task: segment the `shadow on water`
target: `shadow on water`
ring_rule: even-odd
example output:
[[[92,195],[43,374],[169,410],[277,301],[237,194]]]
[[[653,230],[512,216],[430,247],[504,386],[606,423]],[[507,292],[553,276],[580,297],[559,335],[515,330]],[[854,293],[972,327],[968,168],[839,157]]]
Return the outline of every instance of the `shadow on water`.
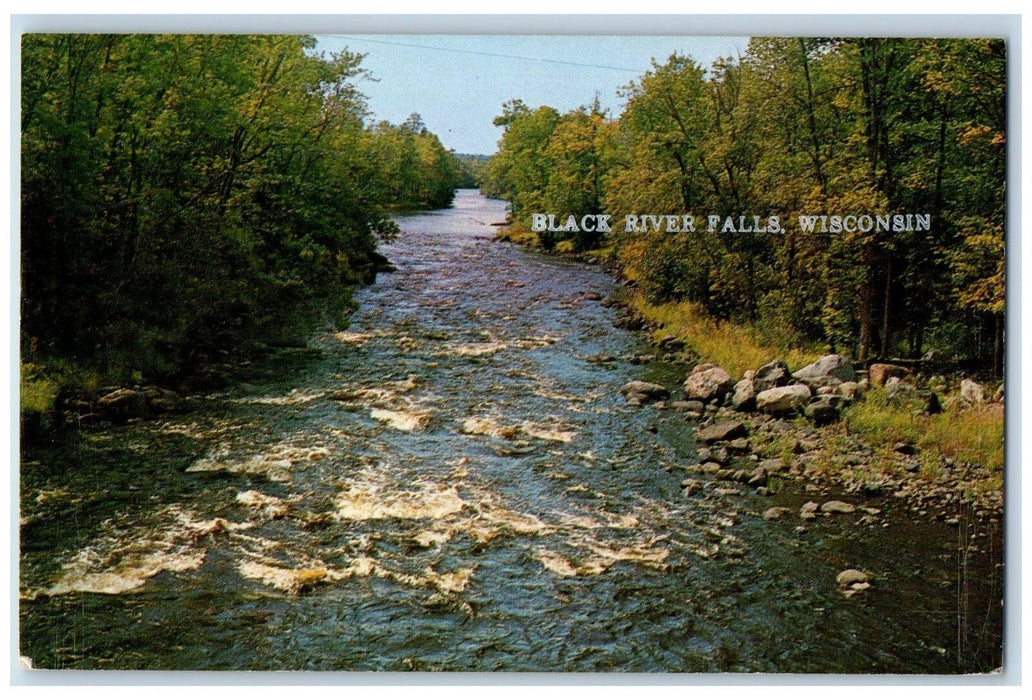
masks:
[[[764,520],[760,513],[774,504],[796,509],[815,495],[789,483],[773,497],[711,484],[690,498],[681,493],[682,466],[694,461],[693,429],[678,412],[628,407],[617,391],[629,379],[660,377],[677,383],[676,367],[634,364],[620,359],[642,351],[643,336],[613,327],[616,313],[596,300],[614,292],[614,282],[597,268],[540,256],[494,240],[491,224],[505,218],[504,204],[462,190],[453,209],[401,218],[402,235],[384,251],[398,268],[358,294],[361,307],[349,329],[313,338],[314,351],[271,360],[254,381],[192,400],[189,412],[119,427],[98,427],[24,453],[21,466],[21,652],[39,668],[117,669],[460,670],[866,673],[961,673],[990,671],[1000,665],[1001,563],[998,532],[971,555],[962,529],[915,521],[891,499],[864,501],[883,515]],[[872,589],[846,599],[834,581],[844,568],[861,568],[873,575]],[[589,360],[600,353],[618,358],[603,364]]]

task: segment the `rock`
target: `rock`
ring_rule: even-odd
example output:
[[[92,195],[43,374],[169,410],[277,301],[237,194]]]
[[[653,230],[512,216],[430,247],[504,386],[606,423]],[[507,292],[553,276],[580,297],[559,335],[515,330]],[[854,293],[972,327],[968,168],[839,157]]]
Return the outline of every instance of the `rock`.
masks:
[[[760,462],[759,467],[764,469],[766,472],[776,474],[786,469],[787,466],[782,458],[778,457],[764,460]]]
[[[701,465],[700,470],[703,473],[714,474],[714,475],[720,472],[722,468],[721,465],[715,462],[706,462]]]
[[[735,472],[733,470],[725,468],[721,468],[714,474],[714,478],[721,480],[734,480],[734,476]]]
[[[745,453],[750,451],[750,444],[747,438],[737,438],[728,442],[727,447],[734,452]]]
[[[700,463],[703,462],[709,461],[712,455],[712,450],[707,447],[702,447],[697,450],[697,457]]]
[[[658,346],[665,351],[677,351],[682,350],[686,347],[684,341],[673,336],[667,336],[658,342]]]
[[[855,512],[856,509],[854,505],[841,501],[833,500],[824,503],[820,507],[820,512],[826,513],[849,514]]]
[[[787,364],[781,359],[777,359],[765,365],[764,365],[757,370],[754,378],[755,389],[757,393],[790,384],[793,378]]]
[[[708,402],[714,399],[722,399],[733,389],[731,378],[727,371],[720,367],[710,364],[704,364],[696,367],[684,383],[683,388],[687,398]]]
[[[867,584],[870,580],[869,574],[860,570],[854,569],[847,569],[839,573],[836,578],[836,582],[840,587],[845,588],[851,587],[855,584]]]
[[[965,378],[961,381],[960,392],[961,398],[969,404],[976,404],[985,402],[985,393],[981,384],[973,380]]]
[[[800,369],[793,374],[796,379],[812,387],[816,387],[826,384],[838,384],[848,381],[854,381],[856,374],[853,368],[851,361],[844,357],[836,354],[823,356],[817,361]]]
[[[718,441],[727,440],[745,436],[747,432],[745,425],[739,421],[732,420],[723,422],[707,427],[703,428],[697,431],[696,436],[697,441],[705,443],[710,443]]]
[[[670,404],[671,407],[686,412],[701,414],[705,409],[705,405],[701,401],[693,400],[686,401],[672,401]]]
[[[814,425],[819,427],[829,425],[839,419],[839,411],[832,401],[827,399],[838,397],[825,397],[807,405],[804,412]]]
[[[684,488],[682,493],[686,497],[690,497],[702,489],[701,482],[695,479],[686,479],[682,484]]]
[[[811,391],[809,387],[803,384],[797,384],[765,390],[757,394],[756,399],[757,410],[768,413],[785,413],[797,411],[805,406],[811,398]]]
[[[936,392],[930,390],[926,403],[925,412],[930,415],[936,415],[942,412],[943,408],[940,400]]]
[[[862,397],[862,392],[858,383],[850,381],[851,382],[844,382],[837,387],[839,395],[849,400],[854,401]]]
[[[104,417],[113,420],[126,421],[130,419],[144,417],[147,413],[147,397],[143,391],[125,388],[120,388],[106,394],[97,400],[97,405]]]
[[[584,293],[584,298],[587,300],[600,301],[602,300],[602,296],[599,292],[595,291],[589,291]]]
[[[897,442],[894,446],[894,451],[899,454],[904,455],[910,456],[915,454],[916,450],[915,446],[909,443],[903,442]]]
[[[790,513],[791,509],[783,507],[772,507],[765,510],[762,514],[763,519],[768,520],[773,520],[781,518],[781,517]]]
[[[709,450],[709,460],[725,465],[730,461],[730,455],[728,449],[722,446],[717,446]]]
[[[890,377],[886,382],[885,386],[886,394],[889,400],[899,403],[918,398],[918,393],[916,387],[909,383],[903,381],[896,377]]]
[[[756,391],[753,380],[747,378],[738,382],[734,386],[731,404],[734,409],[740,411],[752,411],[755,407]]]
[[[767,484],[768,476],[766,471],[762,467],[758,467],[750,474],[750,478],[746,481],[747,485],[755,487],[764,486]]]
[[[896,365],[884,363],[877,363],[870,365],[868,371],[868,377],[871,384],[878,386],[884,386],[887,380],[894,377],[902,380],[907,377],[910,373],[906,368]]]
[[[646,319],[640,314],[632,309],[624,308],[614,322],[614,326],[632,331],[643,330],[647,325]]]
[[[799,517],[804,520],[810,520],[816,518],[819,505],[815,502],[809,501],[804,503],[799,512]]]
[[[638,403],[638,404],[661,400],[669,397],[669,390],[660,385],[648,382],[640,381],[630,381],[621,388],[620,392],[626,399],[630,403]]]

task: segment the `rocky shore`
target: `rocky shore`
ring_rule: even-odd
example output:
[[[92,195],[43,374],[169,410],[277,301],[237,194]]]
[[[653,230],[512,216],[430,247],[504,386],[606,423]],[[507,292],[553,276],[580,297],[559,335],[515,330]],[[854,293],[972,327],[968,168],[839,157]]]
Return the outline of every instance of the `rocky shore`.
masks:
[[[780,359],[746,372],[737,383],[725,369],[711,364],[697,364],[676,389],[641,381],[628,382],[620,391],[629,404],[677,412],[696,427],[697,462],[685,464],[684,495],[688,499],[716,488],[726,495],[749,488],[762,496],[773,495],[794,480],[803,491],[815,494],[798,512],[772,506],[763,513],[765,519],[797,517],[802,524],[819,517],[852,514],[867,524],[878,524],[882,509],[867,504],[896,498],[913,517],[941,521],[953,527],[977,525],[968,536],[974,541],[1000,525],[1003,507],[1003,489],[985,487],[992,477],[992,468],[923,452],[918,446],[904,442],[877,447],[849,431],[841,413],[876,390],[905,410],[937,413],[944,408],[983,407],[996,402],[1002,414],[1002,395],[987,399],[984,387],[968,378],[961,381],[958,393],[941,398],[936,389],[920,388],[906,367],[878,363],[858,371],[847,358],[832,354],[794,372]],[[837,498],[821,498],[827,492],[845,494]],[[666,353],[666,360],[679,358],[676,353]],[[978,543],[973,542],[968,551],[977,551]]]

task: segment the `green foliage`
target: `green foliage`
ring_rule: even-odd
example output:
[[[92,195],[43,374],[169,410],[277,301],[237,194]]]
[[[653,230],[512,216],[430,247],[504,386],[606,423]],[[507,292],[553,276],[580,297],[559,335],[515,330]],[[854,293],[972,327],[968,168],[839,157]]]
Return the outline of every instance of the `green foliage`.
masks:
[[[608,167],[614,128],[596,101],[589,107],[582,107],[561,116],[549,106],[532,111],[518,99],[506,104],[495,124],[506,128],[498,152],[489,162],[480,188],[486,196],[505,198],[512,202],[512,218],[529,229],[532,213],[550,212],[563,221],[571,215],[577,218],[600,212],[604,189],[603,179]],[[572,241],[572,249],[584,250],[596,247],[603,238],[599,232],[578,231],[574,232],[541,232],[539,242],[549,249],[564,240]]]
[[[707,71],[688,56],[673,55],[622,89],[627,105],[616,121],[585,107],[562,116],[546,106],[533,111],[517,99],[506,104],[495,123],[506,129],[485,180],[490,193],[511,200],[514,217],[527,227],[529,213],[611,213],[618,222],[624,215],[648,213],[695,215],[698,228],[708,215],[778,217],[785,232],[614,232],[602,240],[584,241],[593,248],[618,246],[628,277],[636,281],[650,303],[689,302],[715,318],[757,327],[775,338],[774,344],[821,345],[860,358],[920,355],[933,346],[940,358],[951,355],[981,360],[986,369],[1001,371],[1005,286],[1005,45],[992,39],[863,39],[753,38],[741,60],[720,59]],[[801,214],[918,213],[931,215],[928,231],[802,232],[795,222]]]
[[[458,187],[463,188],[480,188],[485,178],[490,157],[486,155],[474,154],[456,154],[456,158],[459,166],[459,180]]]
[[[21,204],[23,353],[44,358],[71,358],[106,372],[152,378],[187,371],[214,355],[260,345],[295,343],[319,323],[340,322],[353,307],[350,289],[375,275],[377,238],[389,238],[397,229],[387,213],[390,206],[445,206],[458,179],[457,161],[415,118],[401,127],[365,128],[366,106],[353,84],[363,72],[357,53],[316,54],[312,37],[221,35],[68,35],[24,35],[22,49],[22,200]],[[408,189],[392,190],[395,181]]]
[[[380,122],[366,133],[366,149],[375,166],[372,176],[372,189],[385,194],[389,202],[401,209],[428,208],[444,208],[450,206],[456,189],[462,178],[462,168],[458,158],[441,144],[437,136],[428,131],[418,114],[413,113],[402,125],[396,127],[387,122]]]

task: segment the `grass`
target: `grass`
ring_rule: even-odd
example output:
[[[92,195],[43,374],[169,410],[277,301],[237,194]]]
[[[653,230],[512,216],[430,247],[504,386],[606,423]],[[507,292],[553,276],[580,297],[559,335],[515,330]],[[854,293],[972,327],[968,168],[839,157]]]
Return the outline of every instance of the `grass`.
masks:
[[[57,396],[62,388],[89,391],[96,390],[103,382],[103,378],[99,372],[78,367],[63,361],[55,361],[45,364],[22,361],[20,368],[20,410],[23,415],[46,415],[54,409]]]
[[[968,407],[956,406],[936,415],[927,415],[908,405],[892,405],[883,389],[871,389],[863,401],[844,411],[844,419],[850,431],[862,437],[874,446],[894,445],[897,441],[913,444],[925,451],[961,462],[970,462],[994,469],[1002,469],[1004,462],[1004,425],[1002,404],[987,404]]]
[[[658,325],[659,329],[655,332],[657,340],[670,335],[682,340],[706,362],[712,362],[724,368],[735,378],[740,378],[747,369],[756,369],[775,359],[783,358],[794,371],[812,362],[824,354],[819,351],[775,346],[765,342],[760,332],[751,327],[713,319],[692,302],[673,302],[655,305],[647,302],[639,295],[635,295],[631,305],[649,321]]]
[[[541,247],[540,239],[537,233],[529,230],[515,223],[505,227],[501,227],[497,233],[497,238],[520,245],[528,247],[537,248]]]
[[[23,367],[20,386],[20,408],[22,412],[40,414],[48,413],[53,409],[60,385],[54,380],[27,375]]]

